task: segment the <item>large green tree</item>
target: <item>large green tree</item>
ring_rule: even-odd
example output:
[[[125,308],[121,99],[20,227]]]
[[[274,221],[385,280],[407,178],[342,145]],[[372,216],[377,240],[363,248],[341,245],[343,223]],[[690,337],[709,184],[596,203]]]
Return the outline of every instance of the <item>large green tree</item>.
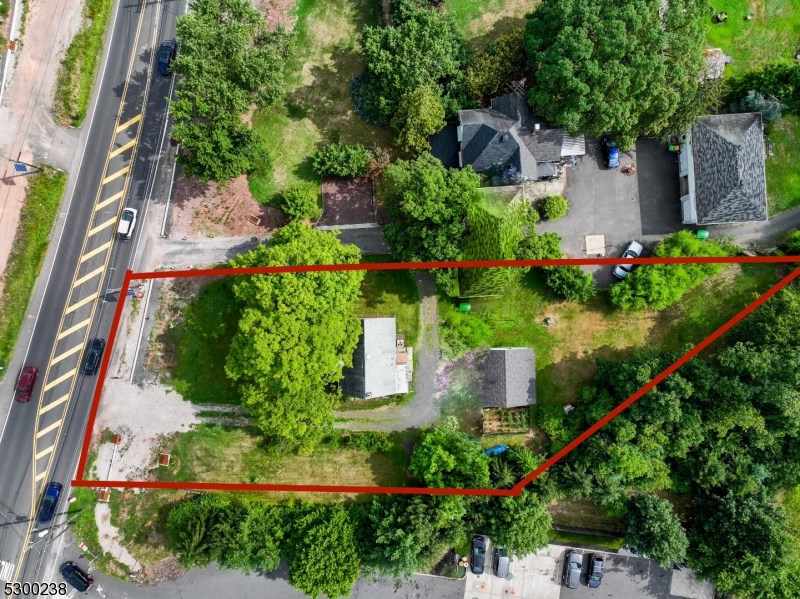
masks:
[[[688,545],[686,534],[680,522],[673,512],[671,502],[654,495],[635,495],[629,503],[627,511],[622,519],[626,542],[659,563],[663,568],[670,568],[674,562],[682,562],[685,556]]]
[[[469,56],[464,39],[451,16],[433,9],[415,9],[411,8],[403,21],[393,27],[381,27],[365,26],[361,36],[361,44],[369,80],[359,92],[371,107],[367,112],[374,112],[383,124],[388,124],[397,112],[403,97],[421,86],[429,86],[440,98],[446,116],[451,119],[466,102],[463,85],[464,75],[463,65],[468,61]]]
[[[349,596],[352,586],[358,577],[360,564],[360,559],[356,543],[354,526],[347,508],[342,504],[326,505],[313,505],[309,504],[295,508],[291,525],[291,534],[285,546],[287,562],[289,569],[289,582],[294,586],[312,598],[317,598],[321,593],[330,599]]]
[[[487,531],[495,544],[499,546],[504,546],[508,551],[523,555],[532,553],[548,544],[552,518],[537,494],[527,489],[523,489],[521,496],[493,498],[488,503],[488,508],[484,516]]]
[[[444,109],[437,93],[430,85],[422,85],[407,93],[401,100],[397,113],[392,120],[392,126],[395,130],[397,137],[397,141],[406,151],[418,153],[431,149],[427,138],[442,129],[446,124],[444,120]]]
[[[334,396],[328,388],[341,378],[343,366],[352,365],[352,355],[360,333],[360,324],[353,311],[363,275],[360,271],[338,272],[315,272],[241,276],[233,286],[235,294],[244,307],[226,364],[227,375],[240,383],[242,401],[271,445],[282,451],[310,451],[331,428]],[[230,261],[234,267],[340,264],[357,264],[361,253],[353,246],[343,246],[333,233],[318,231],[299,223],[293,223],[276,232],[268,246],[262,245]]]
[[[446,169],[439,160],[427,152],[412,161],[399,160],[385,169],[386,202],[393,221],[384,229],[384,235],[396,257],[404,261],[451,261],[460,259],[465,234],[468,208],[475,199],[474,189],[480,185],[480,178],[469,165],[463,169]],[[442,285],[450,285],[454,279],[451,271],[435,271],[434,275]]]
[[[483,488],[489,486],[489,458],[484,453],[479,443],[459,430],[458,423],[453,419],[449,419],[423,433],[421,440],[414,447],[411,459],[410,470],[414,476],[430,487],[463,488]]]
[[[172,70],[182,76],[178,84],[174,101],[169,104],[175,120],[172,137],[182,142],[188,151],[179,157],[188,175],[197,175],[204,180],[224,181],[256,167],[258,163],[268,159],[263,140],[242,120],[241,115],[249,111],[252,105],[269,106],[284,94],[284,65],[289,51],[290,37],[281,30],[269,32],[263,16],[248,0],[193,0],[188,13],[177,20],[177,39],[181,48]]]
[[[624,148],[630,147],[638,136],[662,134],[684,99],[696,93],[700,74],[705,65],[702,52],[705,42],[704,20],[708,18],[709,6],[704,0],[675,0],[665,3],[659,0],[544,0],[530,17],[525,32],[525,45],[529,65],[536,70],[528,100],[537,112],[555,124],[566,127],[572,134],[587,132],[597,136],[609,130],[616,133],[618,143]]]

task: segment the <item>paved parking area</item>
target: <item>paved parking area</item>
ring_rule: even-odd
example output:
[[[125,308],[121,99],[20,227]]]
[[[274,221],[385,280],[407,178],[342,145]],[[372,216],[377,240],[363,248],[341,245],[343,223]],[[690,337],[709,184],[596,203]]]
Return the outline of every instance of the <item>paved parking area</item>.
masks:
[[[553,222],[542,221],[536,225],[539,232],[556,232],[563,238],[562,251],[574,257],[586,257],[586,235],[604,235],[605,256],[610,257],[620,254],[629,241],[638,240],[649,250],[664,236],[681,229],[677,155],[665,151],[666,145],[650,139],[639,140],[629,152],[620,152],[620,165],[635,164],[636,174],[626,175],[619,169],[606,169],[599,141],[586,135],[586,154],[577,164],[566,169],[567,183],[563,194],[570,202],[570,210],[566,216]],[[613,282],[610,267],[591,267],[586,269],[594,273],[600,287],[606,287]]]
[[[689,570],[677,571],[664,569],[657,564],[641,557],[600,552],[604,558],[604,576],[600,587],[595,589],[589,588],[586,581],[590,550],[580,550],[584,557],[581,581],[578,589],[569,589],[560,583],[566,554],[569,548],[552,544],[536,553],[511,560],[509,579],[499,579],[492,573],[490,556],[494,554],[490,542],[487,554],[487,566],[483,575],[477,576],[467,572],[464,599],[496,599],[512,597],[522,599],[573,599],[577,598],[632,599],[714,599],[713,586],[708,583],[697,581]]]

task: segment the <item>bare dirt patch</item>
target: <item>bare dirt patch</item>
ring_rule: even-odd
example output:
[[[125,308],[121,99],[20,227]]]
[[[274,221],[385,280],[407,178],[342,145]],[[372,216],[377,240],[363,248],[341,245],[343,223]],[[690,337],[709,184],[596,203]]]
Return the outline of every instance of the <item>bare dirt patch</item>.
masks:
[[[376,224],[375,206],[373,196],[372,182],[365,178],[358,179],[350,178],[330,177],[323,180],[322,185],[323,213],[318,224],[322,226],[369,224]]]
[[[291,12],[297,0],[252,0],[252,3],[255,8],[262,12],[267,22],[268,27],[270,31],[274,31],[278,25],[282,25],[287,31],[291,31],[295,25],[296,19]]]
[[[254,199],[249,189],[246,175],[241,175],[224,185],[214,182],[203,183],[196,177],[187,178],[180,176],[176,182],[172,223],[169,237],[180,239],[197,239],[206,237],[255,235],[269,233],[286,224],[287,220],[280,210],[260,204]]]

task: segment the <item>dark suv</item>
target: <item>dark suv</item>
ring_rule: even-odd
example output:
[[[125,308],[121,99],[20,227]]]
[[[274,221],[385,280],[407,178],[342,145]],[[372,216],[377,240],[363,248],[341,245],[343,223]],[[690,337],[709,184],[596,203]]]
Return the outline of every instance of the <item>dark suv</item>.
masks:
[[[486,541],[483,537],[477,536],[473,538],[471,548],[471,555],[470,564],[472,573],[478,575],[483,574],[484,571],[485,561]]]
[[[100,362],[106,343],[104,339],[98,338],[94,338],[89,344],[84,363],[84,375],[92,375],[96,374],[99,368]]]
[[[80,592],[85,592],[93,585],[93,577],[87,573],[78,566],[76,562],[72,561],[63,563],[59,571],[70,585]]]
[[[607,134],[602,137],[601,142],[602,150],[603,148],[605,167],[611,169],[618,168],[620,164],[619,159],[619,148],[610,135]]]
[[[161,45],[159,53],[158,68],[159,73],[163,75],[169,75],[171,63],[176,58],[177,46],[175,42],[171,40],[166,40]]]
[[[55,513],[63,488],[61,484],[56,482],[50,482],[47,487],[42,498],[39,508],[37,517],[39,524],[45,524],[51,521]]]
[[[601,584],[603,573],[603,557],[596,554],[590,554],[589,559],[589,570],[587,582],[590,588],[598,588]]]

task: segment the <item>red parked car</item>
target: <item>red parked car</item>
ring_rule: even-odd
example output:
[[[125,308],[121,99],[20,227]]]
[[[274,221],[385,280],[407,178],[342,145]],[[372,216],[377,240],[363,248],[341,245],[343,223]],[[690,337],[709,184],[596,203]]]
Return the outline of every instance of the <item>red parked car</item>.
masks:
[[[38,374],[38,368],[34,366],[25,366],[22,370],[16,386],[15,399],[19,402],[28,402],[32,396],[34,387]]]

